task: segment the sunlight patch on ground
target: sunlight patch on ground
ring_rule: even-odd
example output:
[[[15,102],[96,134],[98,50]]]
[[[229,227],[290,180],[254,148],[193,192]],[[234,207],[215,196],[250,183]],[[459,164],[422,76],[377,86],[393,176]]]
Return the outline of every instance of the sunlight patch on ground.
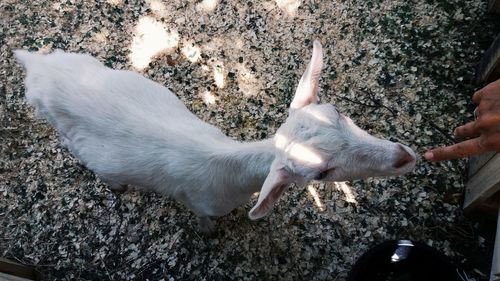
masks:
[[[219,88],[224,88],[225,84],[225,77],[224,73],[225,71],[224,66],[222,62],[215,62],[213,66],[213,74],[216,86]]]
[[[168,28],[162,23],[150,17],[146,16],[140,19],[136,27],[134,37],[130,48],[131,52],[129,58],[132,64],[136,69],[141,70],[147,67],[151,61],[153,57],[161,53],[165,53],[171,51],[177,47],[179,39],[178,31],[172,30],[168,31]]]
[[[215,52],[219,51],[224,45],[224,48],[229,47],[225,42],[225,40],[220,37],[211,37],[209,42],[204,43],[203,46],[203,50],[206,52]]]
[[[155,0],[147,0],[146,2],[148,3],[153,13],[161,17],[166,17],[168,14],[167,9],[164,3],[161,2],[163,1]]]
[[[251,197],[253,199],[257,199],[259,196],[260,192],[254,192]]]
[[[217,99],[215,95],[209,91],[205,91],[205,92],[199,94],[204,102],[207,106],[215,104]]]
[[[283,11],[287,13],[290,17],[294,17],[296,14],[298,9],[301,4],[301,1],[299,0],[275,0],[278,7]]]
[[[311,184],[310,183],[307,187],[307,189],[309,193],[313,198],[316,206],[321,212],[325,211],[325,207],[319,196],[316,188]]]
[[[189,42],[185,44],[181,51],[184,56],[191,62],[193,63],[197,62],[201,55],[201,51],[199,47],[195,46],[193,43]]]
[[[227,33],[224,37],[216,36],[210,38],[210,41],[203,44],[202,47],[206,52],[219,52],[223,47],[225,51],[226,50],[242,50],[245,45],[245,41],[241,38],[240,34],[234,33]]]
[[[48,54],[52,52],[53,47],[53,43],[51,42],[49,43],[44,45],[40,48],[39,49],[37,52],[37,53],[42,54]],[[0,115],[1,117],[1,113]]]
[[[108,41],[109,31],[105,29],[102,30],[94,34],[93,39],[96,43],[106,43]]]
[[[219,0],[204,0],[197,4],[196,9],[199,11],[208,12],[212,12],[216,9],[217,3],[218,5]]]
[[[244,46],[244,40],[243,42],[242,38],[236,38],[235,43],[234,41],[235,45],[234,43],[235,48],[239,49],[237,50],[242,50]]]
[[[244,95],[249,97],[252,96],[256,96],[260,91],[262,87],[261,81],[249,70],[243,65],[241,64],[237,67],[238,71],[237,82],[240,89],[243,93]]]
[[[356,197],[352,190],[352,188],[349,184],[348,186],[348,182],[335,182],[333,183],[336,189],[342,191],[344,194],[346,199],[344,200],[350,203],[358,204]]]
[[[114,6],[117,6],[123,4],[123,0],[106,0],[106,2]]]
[[[61,3],[56,3],[58,2],[52,4],[52,8],[55,10],[60,10],[61,8]]]

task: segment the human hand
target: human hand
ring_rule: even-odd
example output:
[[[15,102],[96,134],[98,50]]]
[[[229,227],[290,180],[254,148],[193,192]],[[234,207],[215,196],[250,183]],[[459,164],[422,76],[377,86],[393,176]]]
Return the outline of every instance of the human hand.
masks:
[[[437,162],[441,161],[467,157],[485,152],[492,151],[500,152],[500,79],[489,84],[474,94],[472,99],[474,103],[479,104],[475,111],[475,120],[459,127],[455,128],[454,135],[457,137],[468,138],[468,140],[449,146],[432,149],[423,154],[426,160],[433,162]]]

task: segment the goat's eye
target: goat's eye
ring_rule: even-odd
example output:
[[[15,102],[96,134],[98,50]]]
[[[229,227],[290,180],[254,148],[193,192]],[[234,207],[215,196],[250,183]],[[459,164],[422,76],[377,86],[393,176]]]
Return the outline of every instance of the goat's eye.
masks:
[[[326,178],[331,171],[332,173],[335,169],[336,168],[331,168],[326,170],[325,170],[319,173],[314,179],[315,180],[322,180]]]
[[[314,179],[317,180],[321,180],[325,178],[328,174],[328,170],[326,170],[322,172],[317,175]]]

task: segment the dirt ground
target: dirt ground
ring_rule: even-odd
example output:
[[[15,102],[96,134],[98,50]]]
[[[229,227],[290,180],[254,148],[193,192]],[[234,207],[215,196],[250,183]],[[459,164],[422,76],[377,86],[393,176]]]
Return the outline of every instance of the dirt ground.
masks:
[[[462,209],[466,162],[462,160],[431,164],[419,159],[415,171],[402,177],[374,178],[339,184],[312,184],[310,189],[291,187],[270,216],[258,221],[249,221],[247,212],[254,201],[217,220],[217,234],[210,238],[199,233],[193,215],[182,206],[159,194],[138,192],[114,193],[61,146],[56,133],[46,122],[35,118],[33,109],[24,102],[23,70],[13,57],[12,50],[19,49],[47,52],[57,49],[91,54],[111,68],[134,70],[168,87],[198,116],[236,140],[247,141],[271,137],[285,118],[294,89],[309,59],[314,38],[322,41],[325,59],[320,92],[320,101],[332,103],[364,129],[377,136],[407,144],[420,154],[429,148],[453,143],[452,129],[470,120],[473,107],[469,99],[477,87],[473,82],[476,66],[482,54],[500,30],[500,18],[486,14],[486,1],[466,0],[377,1],[373,0],[336,1],[298,0],[253,1],[206,0],[200,1],[160,0],[136,1],[118,0],[96,1],[23,1],[1,0],[0,9],[0,255],[35,267],[49,280],[344,280],[356,259],[369,248],[384,240],[404,238],[425,242],[446,254],[467,273],[470,280],[486,280],[491,259],[491,231],[483,231],[489,224],[464,216]],[[315,199],[310,190],[316,190],[319,197]]]

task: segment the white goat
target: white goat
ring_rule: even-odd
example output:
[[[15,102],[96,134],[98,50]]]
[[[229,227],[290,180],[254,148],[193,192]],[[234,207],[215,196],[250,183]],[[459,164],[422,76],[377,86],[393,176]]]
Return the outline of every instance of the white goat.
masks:
[[[311,180],[338,181],[377,176],[402,174],[412,170],[416,162],[414,152],[406,146],[371,136],[357,126],[347,117],[339,113],[332,104],[316,104],[319,79],[322,66],[322,46],[315,40],[311,61],[301,79],[292,102],[288,119],[278,130],[274,138],[257,142],[243,143],[230,139],[215,127],[202,121],[188,110],[181,101],[165,87],[131,71],[111,70],[89,55],[68,53],[57,51],[46,56],[21,50],[14,51],[16,56],[26,69],[26,95],[28,102],[36,107],[40,115],[56,128],[68,149],[87,167],[97,174],[115,190],[131,185],[151,189],[170,196],[183,203],[197,215],[201,230],[208,232],[215,228],[209,217],[225,215],[248,200],[254,192],[261,191],[257,203],[248,214],[251,219],[257,219],[267,215],[284,190],[293,182],[303,183]]]

